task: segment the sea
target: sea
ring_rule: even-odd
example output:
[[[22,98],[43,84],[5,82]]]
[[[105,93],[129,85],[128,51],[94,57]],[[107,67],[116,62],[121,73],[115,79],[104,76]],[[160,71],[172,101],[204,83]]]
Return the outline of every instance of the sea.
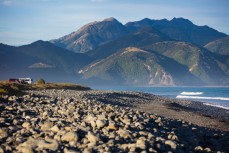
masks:
[[[173,87],[167,87],[163,86],[157,87],[143,87],[123,86],[96,86],[91,88],[101,90],[123,91],[134,91],[141,92],[158,95],[169,98],[182,99],[196,101],[202,102],[206,105],[209,105],[222,108],[227,109],[229,110],[229,87]]]

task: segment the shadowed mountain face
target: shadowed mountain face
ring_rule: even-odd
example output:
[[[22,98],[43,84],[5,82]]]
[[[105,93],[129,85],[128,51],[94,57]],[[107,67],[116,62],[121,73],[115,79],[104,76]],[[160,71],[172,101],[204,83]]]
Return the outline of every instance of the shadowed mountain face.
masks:
[[[158,42],[169,40],[171,40],[169,37],[151,27],[147,27],[140,30],[127,35],[119,38],[106,44],[102,45],[96,49],[93,50],[88,52],[87,54],[95,59],[102,59],[107,57],[111,55],[121,49],[128,47],[140,47]]]
[[[113,18],[109,18],[99,22],[93,22],[88,24],[84,26],[78,30],[77,31],[65,36],[58,39],[52,40],[50,42],[60,47],[79,53],[84,53],[97,47],[101,45],[109,42],[115,39],[127,34],[128,32],[127,28],[115,19]]]
[[[229,55],[229,36],[222,38],[211,42],[204,46],[206,48],[210,51],[211,51],[218,54],[225,55]]]
[[[20,77],[47,78],[47,80],[63,80],[64,78],[68,78],[72,77],[73,80],[77,78],[78,74],[78,70],[83,66],[91,62],[91,58],[84,54],[74,53],[64,49],[57,47],[52,44],[48,42],[42,41],[38,41],[31,44],[23,46],[17,47],[13,47],[2,44],[0,46],[1,61],[0,62],[1,79],[7,79],[10,77]]]
[[[126,26],[129,30],[134,31],[140,29],[144,27],[152,27],[158,30],[167,35],[171,38],[175,40],[190,42],[196,44],[203,46],[212,41],[226,36],[226,34],[221,33],[216,30],[211,28],[207,26],[198,26],[194,24],[190,21],[186,19],[180,18],[174,18],[170,21],[165,19],[161,20],[151,20],[146,18],[142,20],[134,22],[130,22],[126,24]]]

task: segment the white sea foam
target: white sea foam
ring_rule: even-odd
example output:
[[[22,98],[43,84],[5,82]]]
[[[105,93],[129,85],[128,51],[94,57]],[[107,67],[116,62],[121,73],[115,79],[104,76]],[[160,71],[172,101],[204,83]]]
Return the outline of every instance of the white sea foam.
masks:
[[[182,95],[200,95],[204,93],[205,92],[184,92],[186,91],[179,93]]]
[[[226,101],[229,100],[229,98],[225,97],[208,97],[194,96],[181,95],[177,95],[179,96],[176,96],[176,98],[192,99],[202,99],[215,100],[222,100]]]
[[[212,106],[225,109],[228,110],[229,110],[229,107],[227,107],[219,105],[208,103],[202,103],[205,105]]]

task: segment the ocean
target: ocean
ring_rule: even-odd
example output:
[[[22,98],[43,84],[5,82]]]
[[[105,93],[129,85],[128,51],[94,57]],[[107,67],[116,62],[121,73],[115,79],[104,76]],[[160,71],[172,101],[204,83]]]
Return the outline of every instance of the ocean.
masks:
[[[123,91],[132,91],[143,92],[158,95],[169,98],[184,99],[189,100],[202,102],[207,105],[210,105],[223,108],[225,109],[229,109],[229,87],[140,87],[120,86],[96,86],[91,88],[94,88],[92,89],[104,90]]]

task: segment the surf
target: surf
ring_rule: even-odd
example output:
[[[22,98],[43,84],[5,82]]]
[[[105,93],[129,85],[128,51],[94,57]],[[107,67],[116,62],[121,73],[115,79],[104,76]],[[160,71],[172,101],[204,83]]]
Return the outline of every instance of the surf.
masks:
[[[200,99],[215,100],[220,100],[225,101],[229,100],[229,98],[225,97],[208,97],[194,96],[183,95],[180,95],[176,96],[176,98],[187,99]]]
[[[205,93],[203,92],[184,92],[186,91],[179,93],[182,95],[201,95]]]

